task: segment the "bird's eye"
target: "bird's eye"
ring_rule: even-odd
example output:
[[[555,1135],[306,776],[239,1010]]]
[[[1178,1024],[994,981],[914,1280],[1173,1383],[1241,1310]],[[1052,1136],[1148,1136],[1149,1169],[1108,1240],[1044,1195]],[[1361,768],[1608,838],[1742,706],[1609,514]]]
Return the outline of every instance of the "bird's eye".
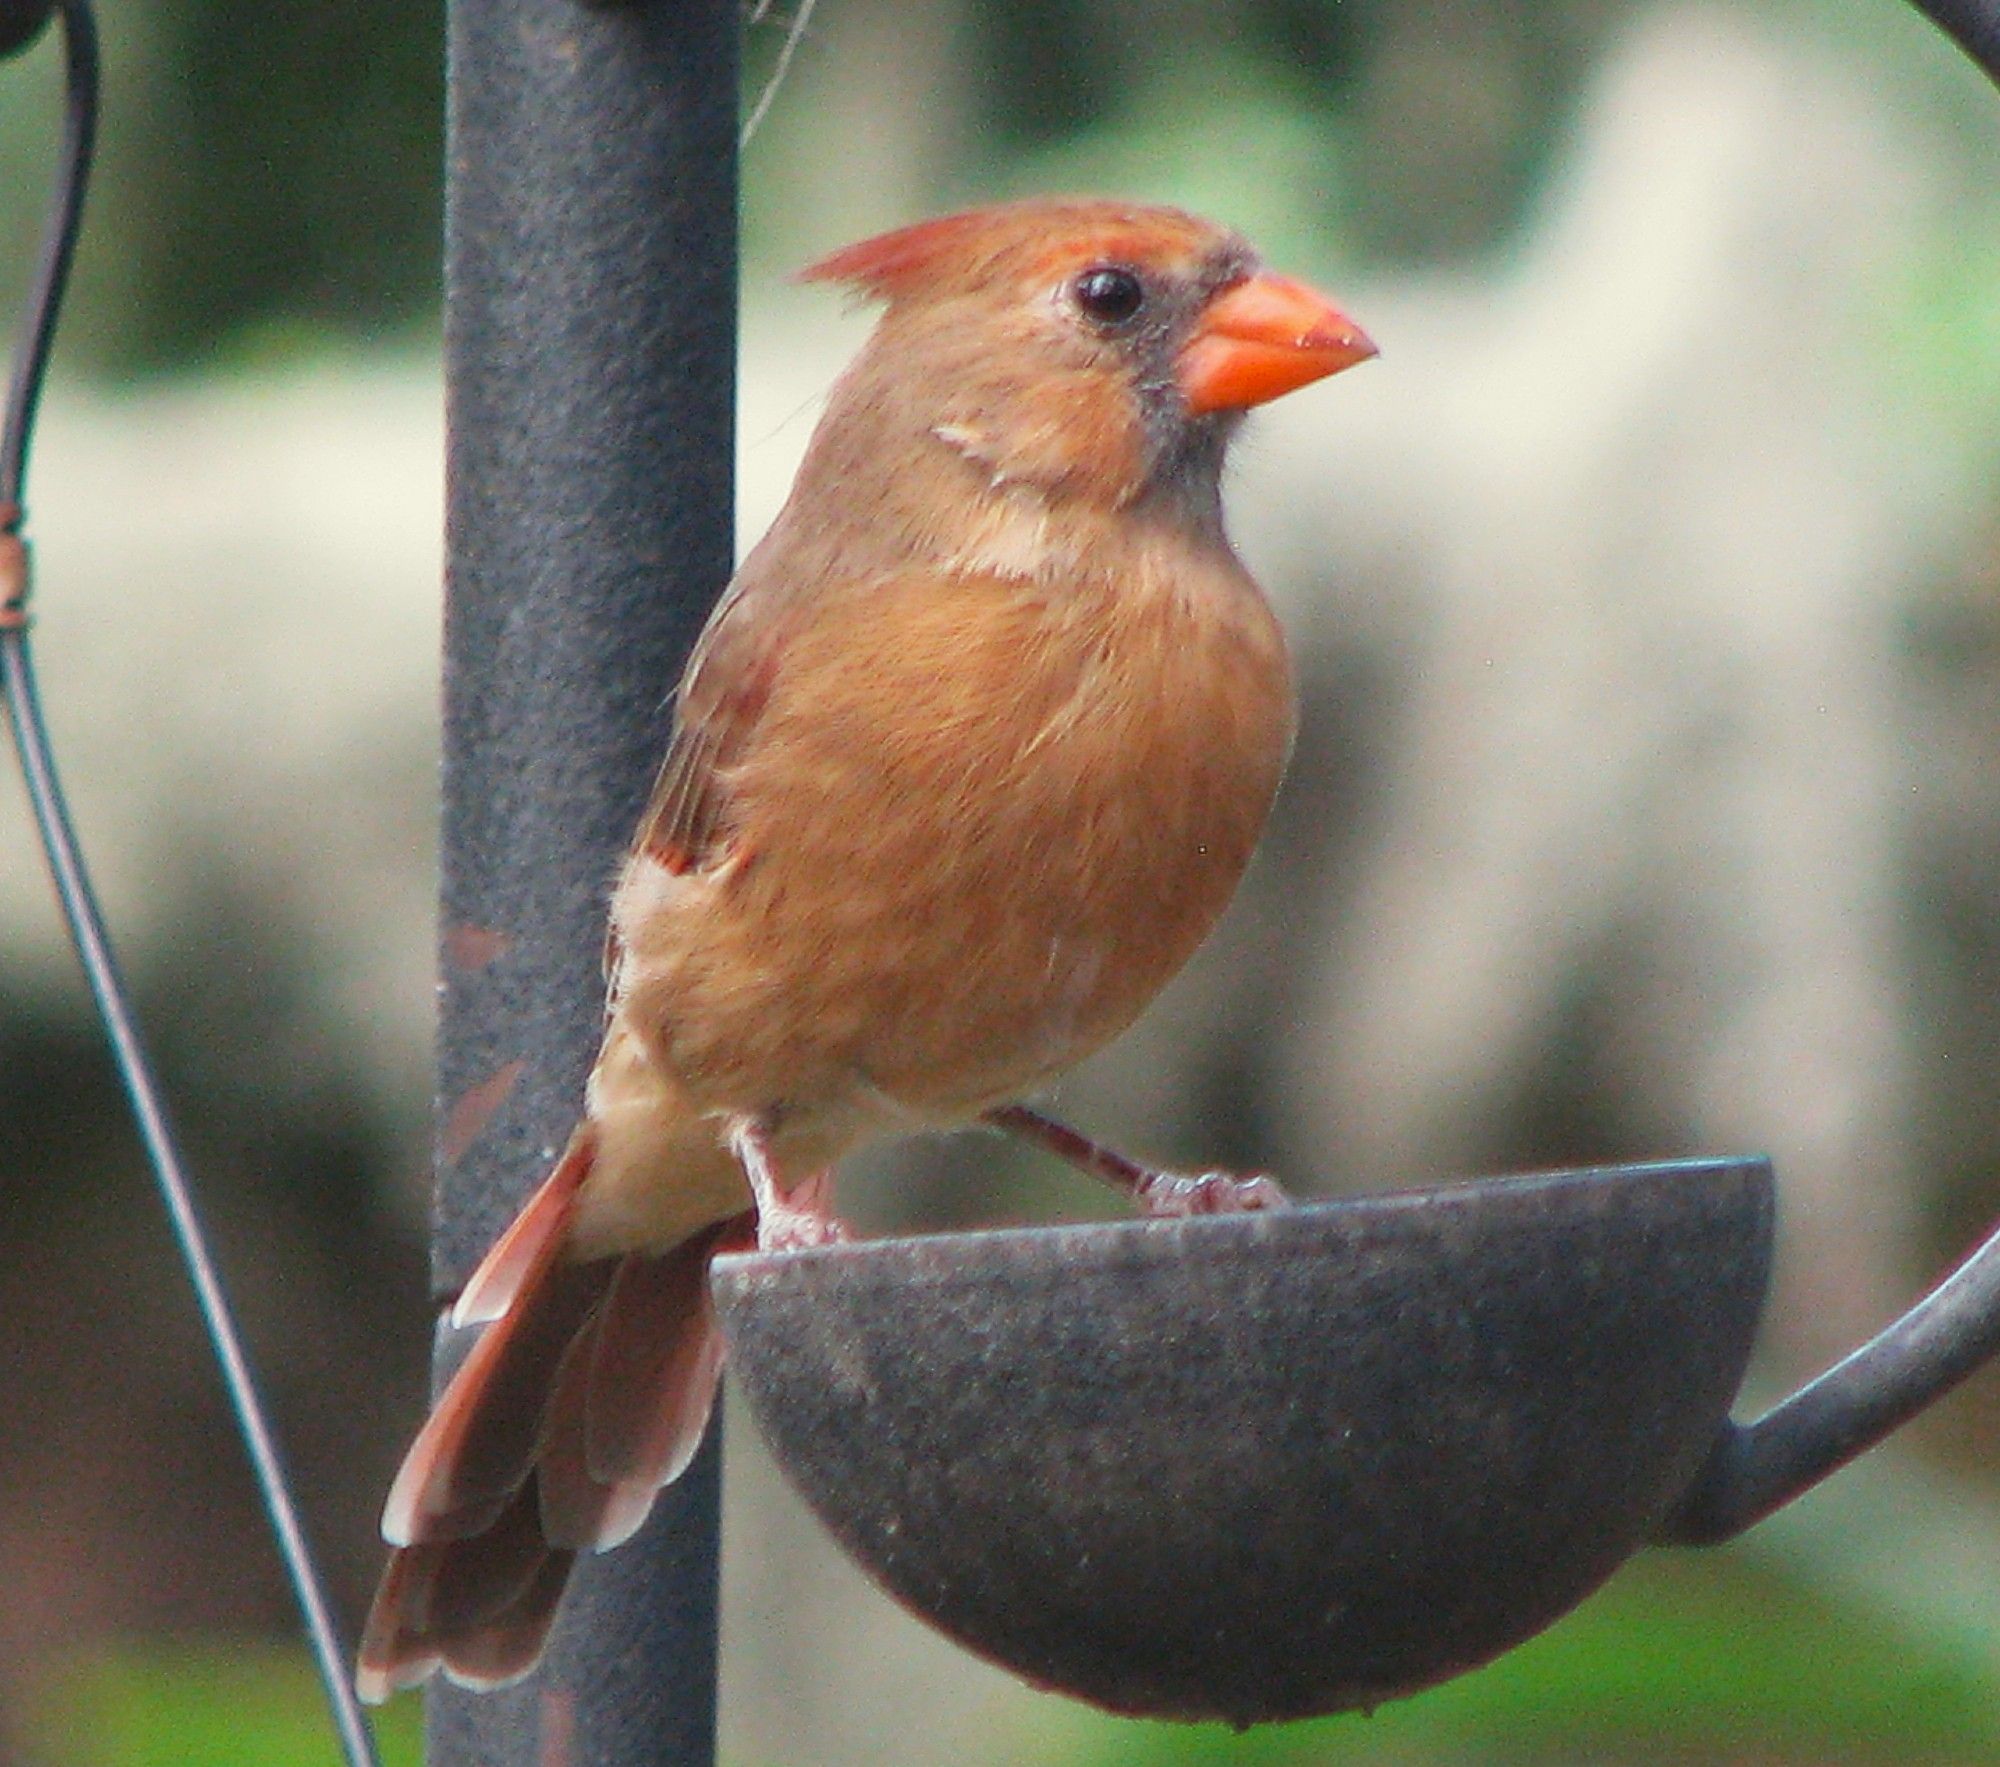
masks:
[[[1102,324],[1119,324],[1132,318],[1144,303],[1145,290],[1138,276],[1129,270],[1117,267],[1101,266],[1084,271],[1074,280],[1073,291],[1077,305],[1088,317]]]

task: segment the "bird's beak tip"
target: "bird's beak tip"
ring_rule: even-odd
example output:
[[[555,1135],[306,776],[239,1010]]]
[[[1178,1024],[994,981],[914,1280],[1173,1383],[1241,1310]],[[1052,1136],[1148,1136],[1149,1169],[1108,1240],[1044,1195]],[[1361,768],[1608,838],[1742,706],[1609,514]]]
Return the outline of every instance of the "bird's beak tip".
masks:
[[[1380,354],[1373,340],[1334,303],[1302,282],[1264,271],[1221,291],[1203,312],[1178,359],[1178,377],[1190,411],[1196,414],[1261,404]]]

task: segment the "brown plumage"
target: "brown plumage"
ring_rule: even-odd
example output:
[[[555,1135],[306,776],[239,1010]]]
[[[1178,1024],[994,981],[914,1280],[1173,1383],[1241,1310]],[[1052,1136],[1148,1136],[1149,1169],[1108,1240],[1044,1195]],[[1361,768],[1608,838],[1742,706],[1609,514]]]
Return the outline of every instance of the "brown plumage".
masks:
[[[1224,537],[1218,483],[1224,448],[1241,410],[1373,354],[1367,339],[1317,294],[1263,271],[1237,236],[1177,211],[1100,202],[1035,202],[930,221],[838,252],[807,272],[887,303],[874,336],[835,388],[786,507],[719,603],[681,681],[674,740],[611,905],[608,1031],[571,1146],[460,1296],[460,1323],[490,1322],[410,1451],[384,1513],[393,1553],[361,1646],[360,1688],[375,1700],[440,1668],[470,1686],[497,1686],[533,1668],[574,1556],[625,1539],[700,1443],[721,1361],[704,1275],[718,1244],[798,1245],[836,1236],[823,1174],[860,1140],[977,1119],[1030,1093],[1126,1027],[1202,940],[1232,892],[1262,827],[1292,740],[1292,688],[1282,634]]]

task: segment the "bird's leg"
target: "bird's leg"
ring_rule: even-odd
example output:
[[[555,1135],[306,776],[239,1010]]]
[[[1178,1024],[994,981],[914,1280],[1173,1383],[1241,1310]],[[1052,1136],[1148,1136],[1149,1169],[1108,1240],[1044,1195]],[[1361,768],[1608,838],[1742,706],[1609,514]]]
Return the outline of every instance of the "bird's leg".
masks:
[[[1266,1175],[1240,1175],[1219,1171],[1183,1174],[1151,1168],[1094,1141],[1058,1121],[1024,1105],[1012,1104],[987,1111],[983,1120],[1008,1133],[1037,1143],[1072,1165],[1129,1193],[1146,1214],[1157,1216],[1225,1214],[1285,1207],[1290,1201],[1275,1181]]]
[[[739,1119],[728,1131],[728,1146],[742,1167],[756,1203],[758,1249],[763,1252],[788,1251],[838,1243],[848,1238],[847,1230],[831,1213],[831,1171],[824,1170],[811,1174],[788,1193],[782,1189],[765,1130],[750,1118]]]

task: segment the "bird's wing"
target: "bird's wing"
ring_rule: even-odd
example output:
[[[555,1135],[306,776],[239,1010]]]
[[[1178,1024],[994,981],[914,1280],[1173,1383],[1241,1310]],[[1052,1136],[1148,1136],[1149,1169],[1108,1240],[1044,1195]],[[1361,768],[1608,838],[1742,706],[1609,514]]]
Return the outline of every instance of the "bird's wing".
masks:
[[[724,772],[744,749],[766,702],[777,657],[779,614],[789,598],[771,582],[759,589],[745,567],[715,607],[692,652],[676,693],[674,723],[669,745],[637,829],[628,863],[651,860],[676,877],[714,865],[728,853],[729,807]],[[622,959],[616,921],[607,925],[601,966],[607,986],[606,1019],[615,1007]]]
[[[711,865],[726,847],[728,830],[727,792],[722,776],[744,747],[767,700],[777,660],[781,609],[787,598],[769,586],[759,589],[740,579],[719,605],[695,648],[678,690],[673,735],[636,836],[635,847],[677,876]]]

